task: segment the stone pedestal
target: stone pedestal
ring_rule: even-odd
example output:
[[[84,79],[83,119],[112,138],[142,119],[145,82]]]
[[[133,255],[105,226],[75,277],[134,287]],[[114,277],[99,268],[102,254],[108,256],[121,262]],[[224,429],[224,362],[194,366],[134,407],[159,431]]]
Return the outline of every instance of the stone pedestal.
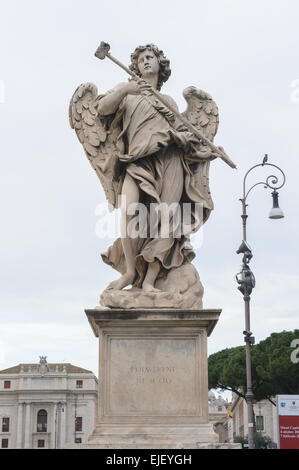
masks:
[[[197,448],[217,443],[218,437],[208,420],[208,382],[207,359],[207,337],[211,334],[222,310],[134,309],[112,309],[99,307],[92,310],[86,310],[87,316],[95,335],[99,340],[99,397],[98,420],[95,430],[84,447],[93,448]]]

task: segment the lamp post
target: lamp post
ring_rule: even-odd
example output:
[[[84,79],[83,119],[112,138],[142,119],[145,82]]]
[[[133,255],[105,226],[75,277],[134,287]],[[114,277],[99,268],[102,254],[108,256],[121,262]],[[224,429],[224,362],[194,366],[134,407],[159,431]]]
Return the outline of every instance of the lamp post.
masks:
[[[242,204],[242,212],[243,240],[236,254],[243,253],[241,272],[235,277],[239,285],[238,288],[243,295],[245,314],[245,330],[243,331],[245,344],[246,356],[246,400],[248,412],[248,445],[249,449],[254,449],[254,418],[253,405],[254,397],[252,387],[251,360],[251,348],[255,341],[250,330],[250,295],[255,285],[255,279],[253,274],[249,267],[249,263],[252,257],[252,251],[247,242],[247,234],[246,230],[247,226],[247,198],[252,189],[259,185],[264,185],[264,187],[272,189],[273,207],[269,214],[269,218],[274,219],[283,218],[284,215],[278,204],[278,194],[277,190],[281,188],[285,183],[285,176],[283,172],[278,166],[268,163],[268,157],[266,154],[262,163],[255,165],[248,170],[245,175],[243,181],[243,196],[240,200]],[[256,183],[246,192],[246,180],[249,173],[254,169],[263,166],[270,166],[275,168],[282,174],[282,183],[279,185],[279,178],[274,175],[269,175],[265,181]]]

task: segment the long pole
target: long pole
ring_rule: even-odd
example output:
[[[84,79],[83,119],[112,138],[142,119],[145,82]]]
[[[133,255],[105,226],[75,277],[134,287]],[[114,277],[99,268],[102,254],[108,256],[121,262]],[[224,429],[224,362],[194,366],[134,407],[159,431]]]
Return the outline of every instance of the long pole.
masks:
[[[246,225],[248,216],[246,210],[246,202],[244,198],[242,200],[241,198],[242,206],[242,214],[241,216],[242,220],[243,236],[243,240],[246,241],[247,241]]]
[[[252,377],[251,356],[250,327],[250,295],[245,291],[244,297],[245,313],[245,339],[246,361],[246,382],[247,386],[246,395],[245,394],[246,399],[248,414],[248,445],[249,449],[254,449],[254,414],[253,405],[254,397],[252,389]]]
[[[245,284],[243,296],[245,312],[245,325],[244,338],[245,342],[246,362],[246,393],[245,395],[247,407],[248,425],[248,449],[254,449],[254,414],[253,405],[254,397],[252,387],[252,377],[251,354],[251,346],[252,338],[251,340],[250,321],[250,296],[246,285]],[[246,209],[246,197],[244,192],[242,200],[241,198],[242,208],[242,214],[241,216],[242,220],[243,240],[247,243],[247,219],[248,217]]]
[[[241,215],[242,221],[243,241],[247,243],[247,206],[246,201],[248,196],[252,189],[259,185],[263,185],[266,188],[270,188],[274,190],[280,189],[285,183],[285,176],[283,171],[278,166],[268,163],[268,155],[266,154],[261,164],[254,165],[246,173],[243,180],[243,196],[240,200],[242,204],[242,213]],[[255,423],[253,404],[254,400],[254,396],[252,388],[252,372],[251,351],[251,347],[254,343],[254,339],[250,330],[250,295],[254,285],[243,282],[239,282],[243,286],[238,288],[243,294],[245,313],[245,329],[244,334],[246,357],[246,395],[245,395],[248,413],[248,443],[249,449],[254,449],[254,421]],[[282,183],[279,183],[277,175],[269,175],[265,181],[261,181],[252,185],[246,193],[246,180],[249,173],[257,167],[262,167],[264,166],[270,166],[280,171],[282,175]],[[244,255],[243,262],[243,270],[251,273],[248,264],[252,256],[251,249],[250,252],[250,257]],[[239,249],[237,253],[244,252]]]

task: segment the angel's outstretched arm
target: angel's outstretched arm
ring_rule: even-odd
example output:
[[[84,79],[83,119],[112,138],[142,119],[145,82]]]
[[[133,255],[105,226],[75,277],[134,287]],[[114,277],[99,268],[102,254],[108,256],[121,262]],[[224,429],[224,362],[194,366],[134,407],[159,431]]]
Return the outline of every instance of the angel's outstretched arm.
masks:
[[[120,104],[123,99],[127,94],[125,87],[122,87],[119,85],[112,90],[108,92],[97,101],[97,109],[100,116],[106,116],[112,114],[114,114],[117,110]]]
[[[98,100],[98,104],[97,106],[98,112],[100,116],[106,116],[115,113],[123,99],[129,94],[140,94],[141,90],[137,82],[132,80],[132,81],[121,83],[111,90]]]

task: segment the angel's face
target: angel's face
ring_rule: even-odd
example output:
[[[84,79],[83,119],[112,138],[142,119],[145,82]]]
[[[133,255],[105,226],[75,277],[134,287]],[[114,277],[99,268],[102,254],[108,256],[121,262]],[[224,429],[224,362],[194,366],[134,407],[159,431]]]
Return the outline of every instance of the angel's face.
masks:
[[[151,50],[147,49],[146,50],[140,53],[138,57],[138,67],[142,77],[145,77],[150,75],[154,75],[159,73],[159,63],[158,59],[154,53]]]

